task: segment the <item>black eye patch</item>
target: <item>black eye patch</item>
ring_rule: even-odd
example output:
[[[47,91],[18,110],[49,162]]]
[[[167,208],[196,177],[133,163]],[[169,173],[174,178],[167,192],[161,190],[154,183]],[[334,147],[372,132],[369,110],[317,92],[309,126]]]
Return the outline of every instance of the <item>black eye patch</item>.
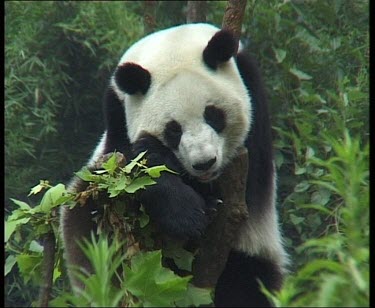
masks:
[[[204,116],[204,118],[207,124],[211,126],[215,131],[219,133],[222,132],[226,125],[226,123],[225,114],[223,110],[212,105],[205,107]]]
[[[177,121],[173,120],[166,124],[164,131],[164,138],[168,145],[171,149],[176,149],[179,145],[182,134],[182,127]]]

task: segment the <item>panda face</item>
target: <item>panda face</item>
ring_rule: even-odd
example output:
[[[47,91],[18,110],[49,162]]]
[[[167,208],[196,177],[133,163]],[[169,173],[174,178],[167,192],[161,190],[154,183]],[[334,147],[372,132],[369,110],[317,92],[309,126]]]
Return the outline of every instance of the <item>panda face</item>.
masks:
[[[163,138],[168,147],[172,149],[189,174],[204,182],[210,181],[218,176],[223,160],[223,154],[225,141],[220,134],[225,129],[225,112],[213,105],[207,105],[204,110],[203,114],[194,121],[185,121],[184,128],[180,123],[175,120],[169,121],[166,125],[163,134]]]
[[[251,100],[232,56],[234,51],[233,44],[226,33],[214,27],[201,24],[194,24],[174,28],[146,37],[131,47],[121,59],[111,83],[120,100],[124,101],[128,136],[131,142],[135,142],[145,133],[153,135],[174,152],[188,174],[203,182],[208,182],[219,176],[221,170],[237,153],[237,149],[242,146],[250,128]]]
[[[152,86],[147,94],[140,101],[133,95],[125,98],[126,104],[126,112],[129,136],[135,141],[146,132],[156,137],[172,150],[183,166],[187,173],[203,182],[208,182],[218,177],[225,164],[236,154],[236,149],[243,143],[249,124],[249,106],[237,93],[223,89],[217,81],[209,79],[205,76],[193,71],[185,70],[175,75],[164,84]]]

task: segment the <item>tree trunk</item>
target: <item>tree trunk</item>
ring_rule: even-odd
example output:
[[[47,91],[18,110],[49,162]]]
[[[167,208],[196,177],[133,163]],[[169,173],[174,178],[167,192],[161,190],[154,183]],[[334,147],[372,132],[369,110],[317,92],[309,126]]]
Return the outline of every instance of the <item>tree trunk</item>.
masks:
[[[242,23],[243,21],[247,1],[245,0],[229,0],[226,8],[225,13],[223,18],[222,27],[224,29],[230,30],[238,41],[239,41],[241,34]]]
[[[155,31],[156,27],[156,6],[158,1],[150,1],[148,0],[143,2],[144,13],[143,17],[144,23],[144,33],[145,35]]]
[[[248,217],[248,212],[246,202],[246,187],[248,167],[248,156],[247,149],[243,148],[241,152],[234,160],[224,171],[217,181],[223,200],[223,204],[219,207],[217,215],[212,223],[207,229],[205,237],[200,244],[200,250],[193,263],[193,284],[199,287],[214,287],[225,266],[230,251],[234,242],[238,236],[238,232],[241,225],[245,222]]]

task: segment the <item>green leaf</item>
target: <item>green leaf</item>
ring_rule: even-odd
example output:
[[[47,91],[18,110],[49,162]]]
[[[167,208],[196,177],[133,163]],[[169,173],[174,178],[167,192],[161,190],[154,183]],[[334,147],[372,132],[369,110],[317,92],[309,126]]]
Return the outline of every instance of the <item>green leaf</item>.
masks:
[[[38,193],[44,189],[45,187],[46,189],[46,186],[42,180],[40,183],[41,184],[39,184],[35,186],[31,189],[29,194],[28,195],[28,196],[37,194]]]
[[[184,249],[179,245],[178,244],[168,243],[166,247],[163,248],[163,256],[165,257],[172,258],[179,269],[185,270],[188,271],[192,271],[192,265],[194,258],[194,254]]]
[[[72,198],[68,193],[65,188],[65,184],[58,184],[48,190],[47,190],[41,201],[40,205],[34,208],[35,212],[50,213],[51,209],[57,206],[62,204],[65,201]]]
[[[5,266],[4,277],[11,271],[14,265],[17,261],[16,256],[12,255],[9,255],[6,260],[5,262]]]
[[[37,255],[21,254],[16,257],[17,259],[17,264],[20,271],[23,277],[25,283],[26,283],[32,278],[37,281],[40,281],[41,277],[41,272],[39,268],[41,264],[42,260],[42,256],[41,254]]]
[[[173,171],[164,165],[160,165],[162,166],[156,166],[144,169],[143,171],[147,173],[149,175],[154,178],[159,178],[161,174],[160,175],[161,171],[167,171],[172,173],[177,174],[177,173]]]
[[[105,170],[111,175],[113,175],[115,171],[118,166],[117,164],[116,153],[113,153],[111,157],[105,162],[102,165]]]
[[[124,171],[129,174],[135,166],[139,164],[138,160],[139,161],[146,153],[146,150],[145,152],[142,152],[128,164],[123,168]]]
[[[129,193],[133,193],[140,189],[142,189],[146,187],[144,186],[156,184],[156,182],[149,177],[147,176],[142,176],[144,177],[139,177],[133,180],[125,189],[125,191]]]
[[[44,247],[34,240],[32,241],[31,242],[29,247],[29,251],[40,253],[42,253],[44,249]]]
[[[293,214],[290,214],[289,216],[291,220],[294,225],[297,225],[304,221],[306,219],[303,217],[299,217]]]
[[[313,158],[315,153],[314,149],[310,148],[312,147],[308,147],[306,148],[305,159],[307,160],[312,158],[312,156]]]
[[[278,63],[280,63],[285,59],[286,55],[286,51],[282,49],[273,48],[273,52],[274,51],[277,62]]]
[[[311,185],[310,183],[306,181],[303,181],[299,183],[295,186],[294,191],[297,192],[303,192],[307,190]]]
[[[312,209],[320,211],[325,214],[330,215],[332,215],[332,212],[328,209],[318,204],[307,204],[305,205],[300,205],[300,208]]]
[[[211,297],[212,290],[210,289],[200,288],[196,287],[189,283],[188,287],[187,292],[183,299],[177,301],[176,304],[179,307],[192,307],[190,306],[198,307],[204,305],[209,305],[213,302],[212,299],[212,295]]]
[[[322,188],[315,192],[311,195],[311,202],[314,203],[322,205],[326,205],[329,201],[331,196],[331,192],[327,189]]]
[[[296,175],[300,175],[306,173],[306,168],[302,167],[296,167],[295,170],[294,174]]]
[[[22,201],[11,198],[9,199],[12,200],[15,204],[19,206],[20,209],[25,210],[30,210],[31,208],[28,204]]]
[[[96,175],[92,174],[90,170],[87,167],[83,167],[80,171],[76,172],[75,175],[84,181],[91,182],[95,182],[97,181],[99,177]]]
[[[121,192],[125,191],[126,187],[126,186],[129,182],[130,181],[129,178],[124,175],[122,175],[113,182],[115,183],[111,183],[111,184],[108,188],[108,192],[110,193],[109,197],[111,198],[115,197],[121,193]]]
[[[62,275],[60,274],[62,274],[59,267],[54,267],[53,276],[53,284],[56,280],[57,279]]]
[[[309,75],[295,68],[290,68],[289,71],[291,73],[295,76],[300,80],[308,80],[312,79],[312,76]]]
[[[19,225],[25,224],[29,222],[30,218],[30,217],[26,218],[22,218],[17,220],[6,221],[5,224],[5,240],[4,238],[5,244],[9,239],[10,237],[14,232]]]
[[[145,211],[143,205],[140,206],[141,216],[140,214],[139,219],[140,227],[143,228],[147,225],[148,225],[148,224],[150,220],[149,216]]]
[[[32,215],[34,209],[28,210],[30,211],[25,211],[20,209],[16,209],[12,211],[11,215],[8,216],[7,221],[11,221],[18,220],[23,218],[27,218]]]
[[[325,270],[337,273],[338,274],[344,271],[344,269],[341,264],[335,261],[326,259],[315,259],[317,260],[313,260],[308,263],[299,271],[298,276],[306,278],[313,276],[314,274],[321,273],[321,271]]]
[[[125,274],[127,278],[125,281],[125,288],[142,301],[144,307],[150,307],[154,306],[165,307],[170,307],[174,306],[175,301],[182,299],[186,294],[188,282],[192,277],[180,277],[176,275],[170,270],[162,267],[161,262],[161,250],[144,253],[141,253],[133,257],[131,261],[131,268],[125,266]]]

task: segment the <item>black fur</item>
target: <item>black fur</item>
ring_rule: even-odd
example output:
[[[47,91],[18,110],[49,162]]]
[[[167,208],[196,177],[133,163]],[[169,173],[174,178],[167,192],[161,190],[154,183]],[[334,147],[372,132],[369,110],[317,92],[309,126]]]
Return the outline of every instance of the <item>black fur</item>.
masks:
[[[204,197],[183,181],[183,168],[171,150],[163,145],[158,139],[150,135],[145,135],[133,145],[134,155],[147,150],[146,158],[149,166],[160,165],[165,164],[171,169],[180,173],[179,175],[173,174],[165,171],[160,178],[156,179],[158,185],[153,185],[140,192],[139,199],[145,207],[147,213],[151,216],[152,220],[158,224],[161,230],[170,236],[182,239],[192,239],[201,237],[210,219],[210,213],[212,208],[216,206],[216,199],[209,196]]]
[[[267,307],[271,306],[271,303],[259,289],[258,278],[268,290],[277,290],[281,287],[282,279],[282,275],[279,270],[280,269],[270,261],[259,257],[251,257],[239,252],[232,251],[229,256],[226,266],[216,285],[215,297],[214,301],[216,307]]]
[[[235,39],[230,31],[226,30],[220,30],[211,38],[203,52],[203,59],[206,65],[210,68],[214,70],[217,68],[218,64],[228,61],[235,53],[237,49],[237,45],[238,43]]]
[[[128,160],[130,157],[131,151],[130,142],[128,137],[127,132],[125,117],[124,107],[122,103],[112,88],[108,87],[105,95],[103,107],[105,118],[105,124],[107,132],[107,135],[104,153],[105,154],[116,151],[123,153]]]
[[[205,171],[210,169],[215,163],[217,159],[215,157],[213,158],[212,158],[207,161],[200,163],[192,165],[192,167],[196,170]]]
[[[182,130],[181,126],[177,121],[173,120],[169,122],[166,125],[164,132],[164,137],[168,145],[171,149],[177,149],[178,146],[180,142],[182,134]]]
[[[145,69],[139,65],[134,63],[125,63],[116,68],[115,74],[115,81],[118,87],[123,91],[130,95],[136,94],[137,92],[141,92],[142,94],[146,94],[150,86],[151,82],[151,76],[149,72]]]
[[[274,171],[273,164],[273,156],[271,126],[269,117],[268,104],[266,94],[259,69],[254,58],[243,53],[239,53],[236,59],[238,68],[242,78],[251,96],[252,102],[252,117],[253,121],[251,129],[245,144],[249,152],[248,186],[246,196],[248,205],[252,211],[262,212],[268,210],[263,206],[268,203],[272,190],[272,175]]]
[[[215,129],[215,131],[219,133],[223,131],[226,125],[226,120],[224,111],[212,105],[205,107],[204,117],[205,121],[213,128]]]

